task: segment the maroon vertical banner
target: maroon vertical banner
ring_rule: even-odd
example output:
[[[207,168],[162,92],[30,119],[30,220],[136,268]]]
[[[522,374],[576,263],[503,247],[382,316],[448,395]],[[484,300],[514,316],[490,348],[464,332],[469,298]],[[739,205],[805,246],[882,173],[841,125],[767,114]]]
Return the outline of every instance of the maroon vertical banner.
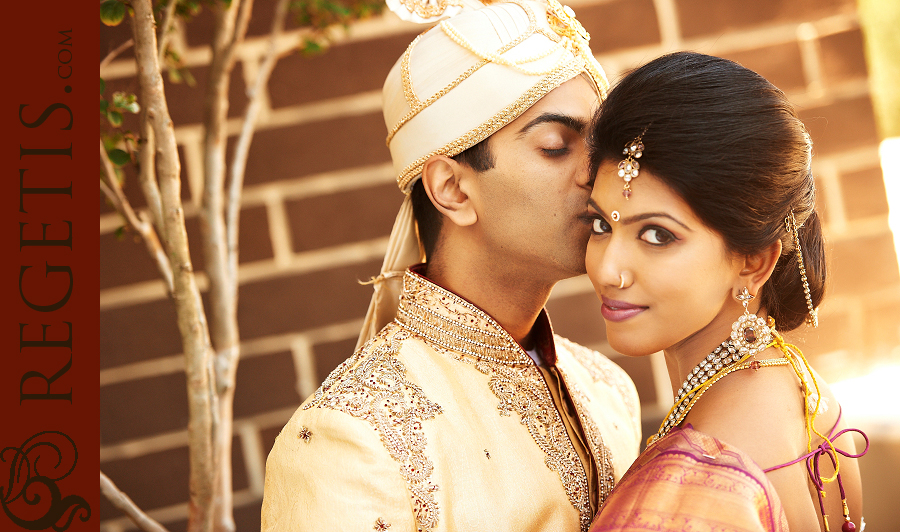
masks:
[[[98,80],[99,3],[47,0],[39,2],[4,2],[3,10],[4,81],[0,98],[2,129],[2,168],[0,264],[2,368],[0,376],[0,530],[98,530],[99,485],[98,224]]]

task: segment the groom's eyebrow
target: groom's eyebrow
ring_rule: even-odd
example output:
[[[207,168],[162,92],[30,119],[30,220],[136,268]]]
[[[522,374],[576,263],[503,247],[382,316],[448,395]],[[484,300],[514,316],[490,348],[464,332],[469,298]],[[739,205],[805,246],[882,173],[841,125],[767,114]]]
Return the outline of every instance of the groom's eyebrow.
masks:
[[[527,133],[531,129],[540,124],[545,123],[558,123],[580,134],[583,133],[587,126],[587,122],[583,120],[570,115],[555,113],[544,113],[529,122],[519,130],[517,135],[520,137]]]

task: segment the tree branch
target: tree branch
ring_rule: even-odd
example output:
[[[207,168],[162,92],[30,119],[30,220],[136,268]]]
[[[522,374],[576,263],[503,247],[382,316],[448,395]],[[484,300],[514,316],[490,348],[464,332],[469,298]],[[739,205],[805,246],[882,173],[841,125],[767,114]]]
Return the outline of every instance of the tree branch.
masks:
[[[201,224],[206,271],[209,281],[211,312],[210,332],[214,349],[218,352],[229,349],[237,344],[236,303],[233,293],[236,285],[236,279],[229,276],[227,268],[226,241],[223,192],[226,172],[225,159],[227,132],[228,97],[230,82],[230,73],[233,67],[235,46],[243,37],[253,0],[233,0],[227,8],[218,4],[214,9],[215,20],[212,57],[204,109],[204,173],[203,212]],[[218,382],[219,394],[226,383]]]
[[[141,108],[141,139],[144,145],[138,152],[139,170],[139,184],[146,200],[152,223],[159,233],[163,231],[163,217],[161,196],[156,174],[155,147],[155,141],[151,121],[146,117],[147,109]]]
[[[115,171],[101,140],[100,141],[100,154],[105,180],[101,179],[100,184],[101,189],[117,211],[140,235],[149,253],[154,260],[161,275],[166,285],[167,293],[171,296],[173,292],[173,276],[171,266],[152,224],[135,213],[123,191],[115,175]]]
[[[183,348],[185,354],[189,408],[188,432],[190,459],[190,494],[188,531],[193,532],[208,532],[212,530],[213,501],[218,474],[212,436],[213,412],[218,410],[218,397],[210,393],[211,377],[209,372],[211,349],[208,326],[190,257],[181,196],[180,167],[173,125],[166,102],[159,58],[151,0],[132,0],[135,55],[142,98],[146,111],[142,118],[150,122],[155,142],[158,178],[163,217],[163,233],[173,270],[174,289],[173,296]]]
[[[235,48],[244,39],[253,5],[253,0],[234,0],[225,8],[218,3],[213,9],[214,22],[213,50],[204,110],[204,186],[201,222],[206,273],[209,280],[210,330],[214,350],[215,392],[218,400],[217,423],[213,439],[220,474],[215,489],[214,525],[216,532],[231,532],[235,529],[232,506],[232,479],[230,465],[233,414],[232,410],[235,370],[239,356],[239,340],[237,318],[237,277],[230,275],[227,267],[226,232],[224,217],[224,192],[227,131],[228,98],[231,72],[235,61]]]
[[[253,0],[243,0],[240,9],[236,25],[236,29],[232,37],[231,52],[233,52],[237,44],[244,40],[249,24],[253,7]]]
[[[153,223],[157,230],[162,231],[162,210],[159,187],[156,180],[155,163],[155,143],[150,121],[145,119],[141,121],[142,127],[141,139],[145,142],[145,148],[139,152],[139,180],[142,190],[147,201]],[[165,53],[167,48],[171,30],[175,22],[175,9],[179,0],[170,0],[162,17],[157,37],[158,43],[158,62],[162,68],[165,62]],[[146,113],[146,109],[142,109],[142,113]]]
[[[163,15],[163,17],[159,26],[158,43],[158,60],[161,64],[164,62],[166,49],[168,44],[169,34],[173,25],[175,9],[179,0],[170,0]]]
[[[249,150],[254,134],[257,120],[262,104],[262,95],[278,58],[278,41],[284,30],[284,24],[288,10],[289,0],[279,0],[275,8],[269,47],[259,68],[255,82],[247,91],[248,103],[244,113],[241,130],[238,138],[230,167],[230,175],[226,205],[226,223],[228,270],[229,277],[237,278],[238,260],[238,241],[241,195]]]
[[[115,484],[101,470],[100,474],[100,485],[101,493],[118,509],[124,513],[141,529],[147,532],[168,532],[168,530],[141,510],[126,494],[119,490]]]
[[[115,59],[118,55],[126,50],[133,45],[134,41],[133,39],[129,39],[123,43],[113,50],[100,62],[99,69],[101,70],[107,65]]]

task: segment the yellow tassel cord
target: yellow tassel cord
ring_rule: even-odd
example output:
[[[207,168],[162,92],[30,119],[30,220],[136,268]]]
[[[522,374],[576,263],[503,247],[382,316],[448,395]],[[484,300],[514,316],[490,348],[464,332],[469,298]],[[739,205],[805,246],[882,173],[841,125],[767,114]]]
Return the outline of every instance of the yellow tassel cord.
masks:
[[[775,346],[790,360],[792,369],[801,381],[804,401],[804,414],[807,436],[807,451],[812,452],[812,433],[823,439],[826,443],[835,465],[833,475],[828,478],[819,476],[823,483],[830,483],[837,479],[840,466],[838,455],[830,438],[817,430],[815,424],[822,398],[820,388],[810,365],[800,349],[795,345],[786,343],[779,333],[775,329],[774,320],[769,316],[769,325],[772,330],[774,340],[766,347]],[[816,401],[812,414],[809,408],[810,387],[805,375],[808,374],[814,386],[816,393]]]
[[[807,446],[808,452],[812,452],[812,433],[818,436],[826,442],[830,453],[834,461],[834,473],[830,478],[820,477],[823,483],[830,483],[837,479],[840,465],[837,452],[830,438],[817,430],[815,426],[815,421],[818,414],[821,402],[821,392],[811,367],[800,349],[795,345],[786,343],[780,334],[776,331],[774,320],[769,316],[768,323],[774,338],[765,348],[775,346],[784,354],[784,358],[780,359],[758,361],[757,368],[769,366],[790,364],[793,370],[800,380],[802,385],[804,414],[807,436]],[[751,362],[747,360],[752,356],[748,353],[730,366],[703,383],[699,384],[685,393],[684,398],[694,393],[694,397],[686,405],[684,411],[672,426],[678,426],[693,406],[700,398],[713,384],[733,371],[751,368]],[[664,436],[665,420],[679,408],[681,401],[671,407],[657,433],[648,438],[647,446]],[[806,374],[810,376],[816,392],[816,404],[811,414],[809,407],[809,397],[811,393]]]
[[[683,419],[704,393],[717,381],[734,371],[751,368],[751,362],[747,360],[753,356],[748,353],[728,367],[705,382],[701,383],[684,393],[684,398],[694,394],[693,398],[689,400],[684,411],[676,420],[673,426],[679,425]],[[651,444],[664,436],[663,429],[665,425],[665,421],[679,406],[683,400],[678,403],[674,404],[664,418],[663,423],[657,433],[648,438],[647,445]],[[758,367],[763,367],[789,364],[790,360],[786,358],[760,361]]]

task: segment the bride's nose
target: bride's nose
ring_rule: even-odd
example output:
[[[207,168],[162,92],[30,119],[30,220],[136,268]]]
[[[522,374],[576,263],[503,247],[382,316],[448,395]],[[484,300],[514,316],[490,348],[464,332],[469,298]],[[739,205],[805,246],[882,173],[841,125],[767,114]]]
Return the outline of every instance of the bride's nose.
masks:
[[[629,272],[628,263],[628,258],[624,244],[621,240],[611,235],[601,240],[593,238],[588,245],[586,255],[586,270],[596,290],[605,287],[625,288],[633,282],[633,278]]]

